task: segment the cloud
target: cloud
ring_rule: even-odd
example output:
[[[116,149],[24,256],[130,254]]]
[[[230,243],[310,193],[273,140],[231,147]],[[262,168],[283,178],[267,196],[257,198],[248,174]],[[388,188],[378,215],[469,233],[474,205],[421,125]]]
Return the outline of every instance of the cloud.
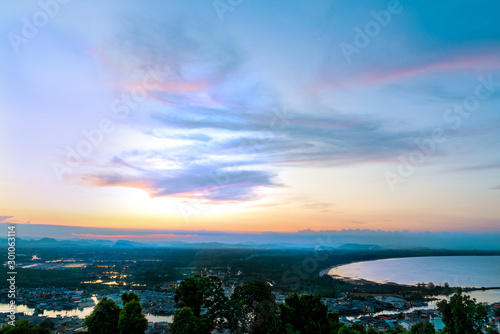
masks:
[[[363,229],[333,230],[315,231],[310,229],[292,233],[264,232],[254,233],[194,230],[178,230],[109,228],[57,225],[33,225],[17,224],[18,233],[25,238],[34,237],[38,238],[47,237],[59,239],[77,238],[88,239],[131,239],[145,242],[149,241],[156,242],[180,240],[190,242],[217,242],[233,244],[239,244],[247,242],[254,242],[259,244],[276,243],[288,243],[313,247],[337,247],[344,243],[375,244],[383,247],[408,249],[414,247],[420,247],[456,249],[485,249],[498,250],[498,241],[499,235],[498,222],[492,222],[493,229],[486,233],[440,232],[428,232],[388,231]],[[352,221],[352,223],[363,223]]]
[[[359,225],[367,224],[365,223],[367,222],[352,220],[346,220],[344,221],[350,224]]]
[[[407,83],[420,77],[428,77],[432,74],[442,72],[464,72],[472,70],[478,71],[493,70],[498,70],[500,66],[497,60],[499,51],[496,47],[495,49],[479,50],[465,54],[458,54],[451,58],[446,54],[436,54],[430,59],[425,60],[406,58],[407,62],[399,65],[398,61],[388,63],[386,58],[380,59],[378,62],[366,64],[359,68],[354,69],[350,71],[340,72],[329,64],[319,68],[317,74],[309,88],[312,91],[320,91],[328,89],[338,89],[343,90],[355,87],[367,87],[377,85],[387,85],[393,83]]]
[[[222,164],[216,161],[176,168],[166,169],[148,169],[148,160],[137,166],[125,162],[121,159],[115,157],[114,162],[121,167],[113,173],[84,176],[88,181],[99,186],[123,186],[137,188],[145,190],[153,197],[170,196],[205,199],[215,201],[238,201],[254,199],[258,196],[254,188],[264,186],[279,186],[274,180],[276,175],[270,172],[255,170],[244,170],[236,169],[229,164]]]
[[[312,200],[306,200],[304,204],[303,205],[304,208],[310,209],[315,211],[324,212],[329,212],[334,206],[334,204],[327,202],[323,202]]]
[[[164,141],[172,147],[168,149],[139,148],[119,153],[111,158],[104,171],[90,171],[82,176],[97,186],[125,186],[143,189],[153,196],[171,196],[208,199],[214,201],[245,201],[259,198],[258,187],[280,186],[276,166],[294,166],[301,165],[336,166],[389,159],[413,147],[412,139],[423,135],[418,132],[408,132],[388,131],[382,121],[364,119],[332,113],[331,117],[319,117],[302,113],[293,115],[277,115],[276,111],[250,110],[243,109],[236,111],[196,107],[182,112],[156,111],[153,116],[156,121],[161,121],[164,127],[170,134],[163,137],[157,135],[163,130],[157,125],[155,137]]]
[[[500,161],[494,161],[496,162],[491,162],[482,164],[478,164],[461,167],[455,168],[449,171],[452,172],[459,172],[478,171],[485,170],[500,169]]]
[[[2,222],[11,218],[13,218],[13,216],[0,216],[0,222]]]
[[[72,233],[71,236],[76,238],[89,239],[103,239],[107,240],[112,239],[142,239],[140,240],[154,239],[159,240],[157,239],[166,240],[173,239],[177,240],[182,239],[188,239],[199,236],[195,234],[167,234],[163,233],[153,234],[143,234],[139,235],[133,234],[94,234],[88,233],[84,234]]]
[[[420,64],[409,64],[403,67],[387,71],[381,71],[377,69],[373,69],[366,75],[365,84],[370,85],[398,81],[432,72],[466,70],[470,69],[481,70],[499,68],[500,66],[497,60],[498,56],[492,53],[490,54],[481,54],[465,55],[455,59],[442,59]]]
[[[496,186],[491,187],[492,190],[500,190],[500,185],[496,185]]]
[[[311,103],[289,108],[274,80],[260,78],[253,62],[261,50],[249,50],[217,28],[207,29],[204,22],[186,18],[178,19],[175,24],[156,13],[151,13],[147,24],[129,13],[128,24],[121,25],[107,48],[98,51],[99,59],[115,72],[124,94],[132,94],[141,86],[143,69],[159,66],[165,74],[160,81],[149,87],[146,95],[126,120],[120,121],[120,128],[126,132],[120,149],[88,164],[77,172],[80,177],[91,184],[99,186],[123,186],[143,189],[153,197],[170,196],[189,198],[203,198],[211,202],[246,201],[260,198],[260,188],[282,186],[279,180],[279,167],[340,166],[369,162],[391,161],[401,154],[415,148],[414,139],[425,137],[432,130],[410,127],[405,131],[389,116],[372,117],[373,110],[351,114],[330,105],[318,111]],[[426,60],[392,64],[385,56],[359,67],[337,72],[335,67],[325,71],[324,64],[313,65],[312,73],[320,73],[314,78],[327,83],[332,79],[348,82],[352,79],[357,83],[362,79],[369,84],[391,82],[435,71],[490,67],[494,62],[490,54],[459,54],[451,60],[437,53]],[[137,142],[124,138],[130,133],[137,137],[139,132],[142,139]],[[316,209],[327,210],[328,206],[316,203]],[[298,91],[298,95],[308,96],[306,91]]]
[[[169,196],[210,199],[215,201],[248,200],[253,199],[257,196],[254,190],[255,187],[266,186],[278,186],[273,180],[274,175],[263,171],[251,171],[247,170],[237,171],[229,171],[218,169],[212,170],[206,167],[206,169],[191,170],[171,172],[167,171],[163,172],[146,172],[137,176],[124,176],[119,174],[105,175],[99,175],[87,176],[93,183],[102,186],[122,186],[142,189],[148,191],[152,197]]]

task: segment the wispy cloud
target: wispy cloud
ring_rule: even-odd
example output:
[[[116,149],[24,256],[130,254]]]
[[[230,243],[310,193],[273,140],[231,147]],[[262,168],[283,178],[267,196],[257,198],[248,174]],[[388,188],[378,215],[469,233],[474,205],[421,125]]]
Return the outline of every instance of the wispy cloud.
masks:
[[[500,162],[496,161],[488,163],[470,165],[451,169],[450,172],[461,172],[478,171],[485,170],[500,169]]]
[[[136,30],[123,32],[132,42],[127,47],[128,57],[120,58],[115,55],[124,52],[121,47],[101,57],[122,75],[134,64],[140,68],[159,61],[168,73],[163,83],[151,89],[141,107],[121,125],[126,131],[142,134],[145,145],[138,143],[88,165],[89,168],[77,172],[86,181],[98,186],[123,186],[143,189],[153,197],[168,196],[191,198],[204,198],[211,201],[245,201],[259,198],[259,188],[281,186],[277,168],[284,166],[308,166],[312,164],[323,166],[346,165],[392,158],[411,147],[413,138],[420,134],[415,131],[390,130],[387,119],[341,113],[333,109],[323,111],[321,116],[312,108],[289,108],[284,106],[279,95],[273,86],[254,77],[248,70],[247,56],[230,41],[217,39],[209,41],[183,30],[160,39],[144,40],[137,35],[153,38],[149,28],[139,23]],[[121,88],[132,91],[141,83],[132,81],[130,76],[125,76],[126,85]],[[149,31],[139,33],[142,28]]]
[[[490,71],[500,69],[500,63],[497,56],[500,52],[499,48],[491,48],[486,50],[479,50],[466,54],[458,54],[451,57],[447,54],[437,54],[431,59],[408,59],[406,63],[392,62],[387,62],[387,59],[381,59],[377,62],[360,65],[360,67],[350,71],[341,70],[339,71],[328,63],[324,68],[320,67],[315,78],[309,87],[310,91],[319,91],[331,89],[336,90],[349,90],[355,88],[365,88],[376,85],[382,86],[395,83],[399,85],[410,82],[419,78],[441,73],[462,73],[473,70],[478,71]]]
[[[90,183],[99,186],[123,186],[143,189],[153,197],[170,196],[189,198],[204,198],[210,201],[245,201],[258,199],[260,187],[274,187],[283,185],[278,181],[277,167],[285,166],[344,166],[358,163],[388,161],[413,148],[415,138],[421,138],[432,130],[409,128],[405,130],[399,128],[388,119],[364,115],[352,115],[338,112],[332,108],[319,114],[306,108],[288,108],[283,106],[278,95],[273,89],[247,76],[241,75],[246,65],[243,57],[233,56],[230,67],[219,60],[220,53],[214,52],[192,61],[192,52],[207,47],[205,42],[189,39],[188,47],[177,54],[174,72],[172,82],[149,92],[147,106],[137,117],[131,117],[124,126],[130,131],[139,132],[151,141],[159,144],[154,147],[140,146],[117,153],[99,170],[89,170],[81,174]],[[487,59],[486,65],[492,65],[489,57],[478,58],[470,57],[447,62],[441,61],[390,70],[383,75],[373,75],[377,80],[388,81],[435,70],[463,68],[477,65],[480,59]],[[155,60],[143,48],[139,47],[146,62]],[[210,68],[199,73],[187,68],[186,63],[198,69]],[[204,81],[203,85],[194,84],[191,77]],[[176,40],[183,45],[182,36],[176,36]],[[237,51],[230,49],[233,55],[238,55]],[[162,142],[167,148],[161,149]]]
[[[9,218],[13,218],[13,216],[0,216],[0,222],[2,222],[11,219]]]
[[[170,196],[207,199],[215,201],[238,201],[256,199],[255,188],[263,186],[277,186],[278,184],[274,181],[275,175],[266,171],[250,170],[226,170],[218,164],[192,167],[188,169],[164,170],[151,170],[147,171],[142,168],[135,169],[140,170],[137,175],[120,174],[118,170],[114,174],[100,175],[90,175],[85,178],[99,186],[123,186],[137,188],[145,190],[153,197]]]
[[[303,205],[303,207],[309,209],[320,212],[328,212],[334,207],[334,203],[316,201],[312,200],[307,200]]]
[[[488,233],[440,232],[426,232],[390,231],[362,229],[327,230],[317,231],[309,229],[297,232],[280,233],[276,232],[262,232],[256,233],[192,230],[144,229],[110,228],[55,225],[33,225],[17,224],[17,230],[23,235],[23,239],[33,237],[37,238],[48,237],[59,239],[77,238],[82,239],[103,239],[108,240],[129,239],[137,241],[158,243],[171,241],[206,242],[218,242],[232,244],[239,244],[250,242],[261,244],[278,243],[286,243],[300,245],[309,245],[309,247],[337,247],[344,243],[375,244],[385,247],[396,248],[421,247],[459,249],[491,249],[498,250],[498,231],[493,230]],[[352,224],[361,224],[364,222],[351,221]]]

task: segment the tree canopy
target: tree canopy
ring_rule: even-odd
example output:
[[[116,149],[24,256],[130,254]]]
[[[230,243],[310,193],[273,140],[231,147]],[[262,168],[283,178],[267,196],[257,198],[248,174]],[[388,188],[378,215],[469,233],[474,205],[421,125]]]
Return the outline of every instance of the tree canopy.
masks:
[[[106,298],[108,297],[103,297],[95,307],[92,313],[86,318],[84,323],[87,327],[90,334],[114,334],[118,333],[118,322],[120,311],[120,307],[111,299]]]
[[[200,319],[203,326],[203,332],[209,333],[216,329],[225,328],[225,310],[228,299],[223,292],[221,280],[215,277],[197,276],[192,278],[188,278],[182,282],[176,290],[174,300],[181,308],[185,307],[190,308],[196,318]]]
[[[335,323],[335,321],[330,322],[328,315],[328,309],[321,301],[321,295],[303,295],[299,296],[296,292],[286,299],[284,304],[280,305],[281,315],[281,319],[283,323],[291,325],[295,331],[306,334],[313,334],[330,333]]]
[[[42,326],[38,326],[31,324],[26,320],[19,320],[15,322],[15,326],[9,325],[6,326],[0,329],[0,334],[49,334],[52,332],[47,328]]]
[[[148,322],[142,312],[142,308],[138,300],[132,298],[126,303],[120,312],[119,316],[118,325],[118,332],[121,334],[143,334],[148,326]]]
[[[121,296],[122,302],[124,306],[121,308],[111,299],[104,297],[96,306],[91,314],[85,319],[84,324],[88,327],[88,334],[143,334],[148,326],[148,322],[143,313],[140,303],[140,297],[133,293],[123,293]]]
[[[194,334],[203,333],[205,330],[205,326],[200,318],[195,316],[192,309],[189,307],[184,307],[175,313],[174,320],[171,326],[171,330],[172,334]]]
[[[280,328],[278,312],[278,308],[275,302],[275,297],[272,293],[267,284],[263,282],[258,281],[251,283],[244,283],[243,285],[236,287],[229,302],[228,314],[229,320],[229,329],[234,333],[278,333]]]
[[[411,333],[414,334],[434,334],[435,332],[435,328],[433,324],[429,322],[425,321],[420,321],[411,327]]]
[[[452,334],[478,334],[482,333],[482,328],[487,324],[487,312],[483,305],[476,303],[476,300],[467,295],[462,294],[462,288],[457,288],[457,292],[451,297],[449,302],[445,300],[440,301],[437,305],[440,312],[441,312],[443,321],[445,325],[444,332]]]

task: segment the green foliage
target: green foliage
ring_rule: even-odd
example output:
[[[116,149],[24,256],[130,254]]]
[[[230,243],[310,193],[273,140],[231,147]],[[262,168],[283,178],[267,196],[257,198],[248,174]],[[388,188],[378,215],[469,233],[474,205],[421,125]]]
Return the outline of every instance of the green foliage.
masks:
[[[120,296],[124,305],[122,309],[112,300],[105,297],[97,304],[92,313],[85,319],[84,323],[88,328],[88,334],[114,334],[118,333],[123,334],[143,334],[147,328],[148,324],[147,320],[142,312],[142,308],[140,304],[140,297],[133,293],[124,293]]]
[[[368,334],[377,334],[377,332],[374,328],[370,327],[366,332]]]
[[[357,333],[362,334],[366,334],[366,330],[364,326],[360,323],[356,323],[351,326],[351,328]]]
[[[26,320],[20,320],[15,323],[15,326],[8,325],[0,329],[0,334],[49,334],[51,333],[49,329],[44,327],[39,327],[35,325],[31,324]]]
[[[496,329],[490,326],[487,326],[486,330],[486,334],[499,334],[499,331]]]
[[[119,316],[118,325],[118,332],[121,334],[143,334],[148,326],[148,322],[143,313],[138,297],[133,293],[129,295],[135,295],[137,298],[133,298],[128,301],[120,312]],[[122,297],[123,300],[123,294]]]
[[[340,322],[339,313],[335,312],[335,313],[328,312],[327,316],[332,333],[337,333],[343,324]]]
[[[128,303],[132,301],[135,301],[140,302],[140,297],[135,294],[136,293],[130,293],[124,292],[121,296],[122,303],[124,306]]]
[[[42,321],[39,326],[42,327],[46,328],[50,330],[53,330],[55,327],[55,322],[52,320],[48,318]]]
[[[411,327],[411,333],[414,334],[434,334],[435,332],[435,328],[433,324],[429,322],[425,321],[420,321]]]
[[[487,312],[484,306],[476,303],[476,300],[467,295],[462,295],[462,288],[457,288],[457,292],[451,297],[449,302],[445,300],[440,301],[437,305],[442,317],[445,327],[444,332],[452,334],[478,334],[482,333],[482,329],[487,322]]]
[[[499,308],[495,310],[494,313],[495,316],[500,316],[500,308]]]
[[[99,303],[96,306],[91,314],[85,319],[84,323],[88,328],[89,334],[114,334],[118,333],[118,324],[120,309],[113,300],[103,297]]]
[[[330,333],[331,329],[331,325],[327,315],[328,315],[327,307],[322,303],[320,295],[299,295],[295,293],[286,299],[284,304],[280,305],[282,323],[291,325],[294,330],[306,334],[313,334]]]
[[[203,320],[195,316],[192,309],[189,307],[185,307],[175,312],[174,320],[171,326],[171,334],[196,334],[205,332],[205,327],[203,323]]]
[[[278,308],[275,302],[275,298],[267,284],[263,282],[257,281],[252,283],[246,283],[236,288],[229,302],[229,310],[228,317],[230,330],[234,333],[279,333],[281,330],[281,323],[278,314]]]
[[[409,332],[405,331],[403,327],[399,325],[396,325],[394,329],[387,330],[385,333],[388,334],[404,334]]]
[[[190,308],[195,316],[200,317],[201,309],[205,301],[205,298],[208,297],[207,280],[205,277],[196,277],[194,278],[189,278],[181,282],[178,288],[176,289],[174,299],[177,304],[181,307],[186,307]]]
[[[216,277],[197,276],[192,278],[188,278],[181,283],[175,292],[174,301],[181,307],[186,307],[190,308],[194,316],[200,319],[204,326],[205,330],[209,333],[215,329],[221,329],[226,326],[225,315],[226,305],[228,300],[222,288],[222,282]]]
[[[354,330],[352,328],[345,325],[342,325],[339,330],[338,333],[339,334],[356,334]]]

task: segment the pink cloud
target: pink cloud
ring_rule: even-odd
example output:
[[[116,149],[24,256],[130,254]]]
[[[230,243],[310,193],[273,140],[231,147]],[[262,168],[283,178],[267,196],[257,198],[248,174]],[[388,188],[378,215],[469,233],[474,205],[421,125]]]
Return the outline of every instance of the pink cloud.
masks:
[[[439,72],[465,70],[471,69],[476,70],[483,70],[500,69],[500,59],[495,52],[483,54],[475,54],[441,60],[435,60],[417,64],[410,64],[394,68],[384,68],[380,65],[364,70],[361,69],[355,73],[336,77],[324,73],[329,73],[323,68],[316,82],[309,86],[309,91],[320,91],[333,88],[342,89],[355,86],[369,86],[394,82],[420,76],[425,74]]]
[[[198,235],[190,234],[181,235],[175,234],[157,234],[135,235],[131,234],[115,235],[111,235],[89,234],[90,233],[85,234],[71,233],[72,237],[82,238],[99,239],[107,239],[105,240],[114,239],[160,239],[164,240],[171,239],[176,239],[174,240],[183,239],[189,239]]]
[[[496,57],[492,54],[487,54],[485,55],[475,55],[435,62],[431,62],[424,64],[412,65],[396,69],[392,71],[386,71],[374,70],[370,71],[365,80],[365,85],[372,85],[380,83],[391,82],[420,75],[428,72],[447,71],[470,69],[481,70],[495,68],[500,68],[500,62],[497,55]]]

